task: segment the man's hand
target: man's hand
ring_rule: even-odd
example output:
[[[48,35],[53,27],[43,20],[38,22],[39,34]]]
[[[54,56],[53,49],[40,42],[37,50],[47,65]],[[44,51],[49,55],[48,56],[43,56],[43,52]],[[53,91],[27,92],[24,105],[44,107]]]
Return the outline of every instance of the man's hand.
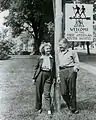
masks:
[[[80,70],[78,68],[74,66],[74,72],[78,72]]]
[[[60,83],[61,81],[59,76],[57,79],[57,83]]]

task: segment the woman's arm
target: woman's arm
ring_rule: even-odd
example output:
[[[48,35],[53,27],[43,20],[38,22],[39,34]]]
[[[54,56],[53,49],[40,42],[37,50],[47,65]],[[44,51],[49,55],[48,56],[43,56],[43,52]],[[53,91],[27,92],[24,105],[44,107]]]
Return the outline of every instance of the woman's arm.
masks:
[[[37,62],[34,69],[33,79],[37,80],[36,79],[36,75],[38,67],[39,69],[40,58],[37,58]]]

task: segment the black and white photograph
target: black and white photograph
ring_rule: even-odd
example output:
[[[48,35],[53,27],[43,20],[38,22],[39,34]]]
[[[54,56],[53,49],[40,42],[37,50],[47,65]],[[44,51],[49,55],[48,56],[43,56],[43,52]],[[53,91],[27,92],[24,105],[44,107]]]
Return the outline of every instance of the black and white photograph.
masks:
[[[0,120],[96,120],[96,0],[0,0]]]

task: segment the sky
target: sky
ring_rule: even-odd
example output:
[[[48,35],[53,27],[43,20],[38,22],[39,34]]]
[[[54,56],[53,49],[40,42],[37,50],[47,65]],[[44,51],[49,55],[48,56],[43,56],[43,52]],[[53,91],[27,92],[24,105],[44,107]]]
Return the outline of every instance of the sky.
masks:
[[[8,16],[9,13],[7,9],[6,11],[1,12],[0,15],[0,29],[5,26],[3,24],[4,22],[4,17]]]

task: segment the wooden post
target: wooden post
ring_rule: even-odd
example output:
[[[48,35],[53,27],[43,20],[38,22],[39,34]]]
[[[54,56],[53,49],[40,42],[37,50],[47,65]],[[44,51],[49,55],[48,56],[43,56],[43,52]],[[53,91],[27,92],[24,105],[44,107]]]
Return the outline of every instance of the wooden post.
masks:
[[[80,0],[73,0],[74,5],[75,4],[80,3]],[[74,50],[74,40],[72,43],[72,50]]]
[[[55,12],[55,38],[54,45],[55,51],[55,55],[56,69],[56,75],[58,79],[59,73],[59,66],[58,51],[59,51],[58,48],[58,42],[59,40],[62,36],[62,15],[63,17],[62,10],[62,0],[55,0],[55,9],[56,7]],[[56,103],[57,109],[59,112],[60,110],[61,98],[59,85],[57,82],[56,85],[58,87],[55,87],[59,90],[57,91],[56,92],[56,101],[57,105]]]

